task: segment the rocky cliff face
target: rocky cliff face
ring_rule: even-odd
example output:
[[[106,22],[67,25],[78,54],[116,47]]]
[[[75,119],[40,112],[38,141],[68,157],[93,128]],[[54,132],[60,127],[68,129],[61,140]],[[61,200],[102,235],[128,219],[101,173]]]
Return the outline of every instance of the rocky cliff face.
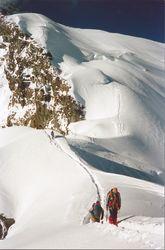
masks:
[[[15,24],[7,22],[3,16],[1,15],[0,20],[0,66],[4,68],[3,71],[7,80],[11,91],[8,116],[6,120],[6,126],[19,125],[28,126],[39,129],[49,128],[51,129],[55,129],[64,134],[68,134],[68,125],[73,122],[83,119],[84,115],[82,106],[78,103],[76,101],[70,93],[70,85],[60,77],[58,69],[51,64],[51,54],[37,44],[28,34],[24,34]]]
[[[0,240],[6,239],[4,238],[7,236],[9,228],[15,223],[15,220],[12,218],[8,218],[6,217],[2,214],[0,214]]]

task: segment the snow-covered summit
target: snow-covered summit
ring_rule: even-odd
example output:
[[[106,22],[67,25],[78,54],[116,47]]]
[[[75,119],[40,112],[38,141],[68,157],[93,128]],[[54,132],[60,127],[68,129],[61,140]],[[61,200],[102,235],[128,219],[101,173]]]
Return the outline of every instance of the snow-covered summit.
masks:
[[[87,30],[71,28],[57,23],[39,14],[28,13],[9,16],[8,19],[18,24],[25,33],[52,55],[52,68],[56,68],[60,78],[66,80],[71,86],[69,93],[86,108],[85,119],[81,121],[70,123],[68,136],[63,136],[45,128],[40,130],[24,127],[0,128],[0,213],[15,219],[15,223],[9,231],[7,238],[0,243],[0,248],[45,248],[78,249],[82,248],[117,249],[159,249],[164,247],[163,234],[164,222],[163,218],[164,208],[164,191],[162,187],[164,171],[165,97],[163,58],[163,44],[143,39],[96,30]],[[108,224],[105,219],[103,224],[95,224],[81,225],[92,203],[99,198],[104,209],[106,194],[113,186],[118,187],[121,194],[122,202],[118,228]],[[9,82],[5,75],[4,48],[0,48],[1,61],[0,70],[1,74],[0,99],[0,120],[9,114],[12,97],[9,88]],[[15,119],[20,115],[20,111],[14,105]],[[45,121],[47,115],[40,116]],[[54,99],[51,107],[57,104]],[[17,64],[13,66],[18,70]],[[17,98],[16,103],[21,99]],[[33,111],[29,105],[29,110]],[[43,81],[42,86],[45,90]]]
[[[71,84],[73,92],[77,100],[85,106],[86,112],[85,120],[70,125],[70,129],[72,133],[87,137],[94,138],[96,144],[98,144],[118,154],[127,159],[127,161],[135,166],[135,160],[140,163],[138,164],[140,168],[147,167],[152,171],[161,174],[164,167],[164,146],[165,124],[165,113],[164,58],[163,56],[164,48],[163,44],[144,39],[118,34],[110,33],[98,30],[89,30],[72,28],[56,23],[40,14],[24,14],[11,15],[9,19],[17,23],[24,31],[29,33],[40,44],[50,51],[53,57],[53,63],[62,71],[61,76]]]

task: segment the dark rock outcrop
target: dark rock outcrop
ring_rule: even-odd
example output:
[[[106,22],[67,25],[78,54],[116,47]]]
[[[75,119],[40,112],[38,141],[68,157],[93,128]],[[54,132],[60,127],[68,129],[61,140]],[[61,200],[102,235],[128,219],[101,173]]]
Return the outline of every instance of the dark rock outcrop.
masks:
[[[68,126],[71,122],[75,122],[83,119],[84,115],[83,106],[75,100],[71,93],[69,84],[59,75],[59,70],[51,64],[52,56],[50,52],[48,52],[37,44],[31,37],[23,33],[18,26],[13,23],[6,21],[5,17],[1,16],[0,19],[0,48],[4,55],[2,59],[0,59],[0,63],[4,68],[4,78],[7,79],[11,93],[9,108],[9,112],[5,126],[11,126],[15,125],[28,126],[39,129],[44,129],[46,128],[56,130],[63,134],[68,134]]]
[[[15,220],[12,218],[8,218],[6,217],[2,214],[0,214],[0,240],[6,239],[4,238],[7,236],[9,228],[15,223]]]

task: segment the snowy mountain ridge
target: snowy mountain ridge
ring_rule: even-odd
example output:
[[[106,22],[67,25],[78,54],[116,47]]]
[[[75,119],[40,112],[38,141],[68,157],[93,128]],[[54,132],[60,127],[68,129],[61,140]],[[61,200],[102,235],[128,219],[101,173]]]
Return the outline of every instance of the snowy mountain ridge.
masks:
[[[95,143],[128,159],[129,164],[135,165],[134,160],[139,161],[139,168],[143,166],[151,171],[164,177],[164,154],[165,116],[165,104],[164,99],[165,95],[164,78],[165,77],[163,52],[165,48],[163,44],[151,41],[145,39],[132,37],[95,30],[87,30],[71,28],[58,24],[47,18],[38,14],[30,14],[25,14],[13,15],[8,18],[17,23],[26,33],[31,34],[36,41],[52,53],[52,63],[57,66],[61,72],[61,76],[72,86],[71,90],[76,99],[86,108],[85,120],[76,123],[72,123],[69,127],[72,134],[76,134],[94,139]]]
[[[0,128],[0,211],[9,217],[14,218],[15,224],[11,227],[5,240],[0,243],[0,248],[37,248],[98,249],[160,249],[164,247],[163,235],[164,219],[164,151],[165,121],[165,98],[163,54],[164,45],[153,41],[95,30],[76,29],[56,23],[44,16],[32,13],[9,15],[8,20],[14,22],[46,51],[50,52],[52,56],[52,66],[57,69],[60,79],[64,79],[70,86],[69,93],[76,102],[85,107],[85,116],[82,121],[70,122],[68,129],[69,134],[65,137],[53,127],[45,126],[38,130],[26,127]],[[118,188],[121,194],[122,202],[118,227],[108,224],[104,218],[104,224],[95,224],[82,225],[83,220],[92,204],[99,197],[105,210],[105,201],[107,192],[114,186]],[[8,80],[1,78],[3,84],[0,89],[0,111],[3,111],[3,117],[7,114],[9,101]],[[4,68],[0,67],[1,72],[4,72]],[[52,128],[55,133],[52,137]],[[16,116],[18,110],[15,108]]]

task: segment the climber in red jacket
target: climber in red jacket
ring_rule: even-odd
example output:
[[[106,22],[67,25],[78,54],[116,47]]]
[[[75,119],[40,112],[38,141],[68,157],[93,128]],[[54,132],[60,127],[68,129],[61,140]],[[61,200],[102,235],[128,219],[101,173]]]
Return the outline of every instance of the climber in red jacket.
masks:
[[[121,207],[121,200],[120,193],[119,193],[117,188],[112,188],[111,191],[109,191],[107,195],[106,208],[107,212],[109,210],[110,215],[109,218],[109,223],[112,224],[113,224],[117,226],[117,215],[118,211]]]

